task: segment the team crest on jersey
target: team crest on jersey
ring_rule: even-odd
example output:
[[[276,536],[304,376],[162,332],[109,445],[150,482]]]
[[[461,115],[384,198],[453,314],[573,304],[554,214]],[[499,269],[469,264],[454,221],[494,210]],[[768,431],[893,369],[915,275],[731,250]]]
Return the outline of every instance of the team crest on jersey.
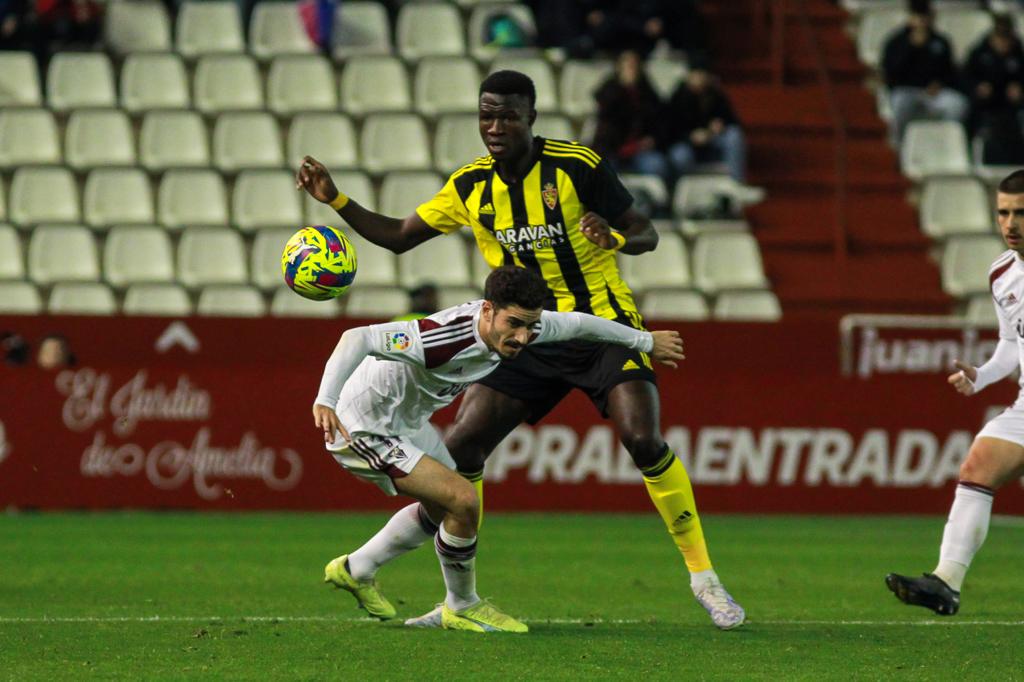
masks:
[[[384,341],[385,351],[396,351],[403,352],[410,348],[412,342],[410,336],[404,332],[386,332]]]
[[[545,204],[550,209],[554,209],[558,201],[558,193],[557,189],[553,183],[549,182],[545,184],[541,193]]]

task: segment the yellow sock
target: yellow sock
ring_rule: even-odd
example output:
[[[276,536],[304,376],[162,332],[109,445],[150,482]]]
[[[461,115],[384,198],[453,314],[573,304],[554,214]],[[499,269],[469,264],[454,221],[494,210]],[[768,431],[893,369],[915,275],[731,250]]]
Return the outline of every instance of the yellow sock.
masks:
[[[479,501],[478,531],[482,525],[483,517],[483,502],[484,498],[483,493],[483,470],[475,472],[469,473],[459,471],[460,475],[472,483],[477,493]]]
[[[692,573],[708,570],[712,567],[696,506],[695,499],[687,472],[672,450],[666,445],[663,455],[657,463],[642,470],[644,481],[650,496],[665,523],[669,533],[682,554],[688,569]]]

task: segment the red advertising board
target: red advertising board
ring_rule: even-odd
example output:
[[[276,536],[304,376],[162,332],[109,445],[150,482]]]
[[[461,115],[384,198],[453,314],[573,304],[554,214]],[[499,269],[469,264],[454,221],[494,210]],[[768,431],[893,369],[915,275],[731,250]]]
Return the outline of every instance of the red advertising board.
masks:
[[[48,372],[33,366],[0,365],[0,508],[375,509],[395,506],[376,488],[353,479],[326,454],[310,411],[323,364],[349,320],[0,317],[0,330],[16,331],[31,343],[54,331],[67,336],[79,362],[72,368]],[[1007,380],[970,399],[959,396],[944,382],[950,357],[963,356],[978,362],[992,349],[994,332],[952,329],[847,329],[847,353],[840,354],[840,332],[833,323],[790,322],[777,324],[708,323],[676,325],[686,339],[687,359],[681,369],[659,371],[664,435],[690,471],[702,510],[721,512],[864,513],[941,513],[948,509],[958,468],[983,420],[1015,399],[1016,385]],[[581,395],[572,395],[538,426],[521,426],[504,441],[488,462],[486,507],[497,510],[648,510],[650,504],[636,471],[612,429]],[[1024,514],[1024,488],[1015,482],[997,495],[996,512]],[[455,414],[452,407],[437,415],[436,422],[443,429]]]

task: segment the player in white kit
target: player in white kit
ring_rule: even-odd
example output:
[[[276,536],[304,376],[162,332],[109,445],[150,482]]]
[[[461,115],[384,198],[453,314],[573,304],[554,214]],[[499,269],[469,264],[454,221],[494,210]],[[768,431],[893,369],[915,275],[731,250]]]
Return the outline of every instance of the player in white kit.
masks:
[[[987,423],[977,435],[960,470],[956,494],[943,535],[938,566],[919,578],[890,573],[886,578],[887,587],[904,603],[926,607],[941,615],[954,615],[959,609],[962,583],[972,559],[983,543],[988,530],[994,493],[1001,485],[1024,476],[1024,378],[1021,378],[1021,391],[1012,406]],[[991,360],[976,368],[959,361],[954,363],[959,371],[949,376],[948,381],[962,395],[969,396],[1006,377],[1019,367],[1024,371],[1024,171],[1017,171],[1000,181],[997,192],[997,212],[1000,231],[1008,249],[995,260],[989,271],[990,287],[999,321],[999,341]]]
[[[549,293],[544,280],[529,270],[508,266],[494,270],[485,282],[485,298],[441,311],[420,320],[391,322],[346,330],[327,364],[313,411],[316,425],[323,430],[328,449],[346,470],[381,487],[388,495],[403,494],[418,500],[394,515],[382,530],[356,551],[334,559],[325,568],[325,580],[352,593],[367,612],[381,619],[394,618],[396,610],[380,592],[373,578],[381,565],[433,538],[448,593],[441,608],[441,625],[451,630],[526,632],[527,626],[479,599],[475,587],[475,560],[479,502],[474,486],[455,471],[455,463],[429,419],[439,409],[451,403],[467,386],[492,372],[503,358],[512,358],[527,344],[583,339],[619,344],[649,354],[652,360],[673,367],[684,357],[678,332],[638,330],[610,320],[575,312],[558,313],[541,309]]]

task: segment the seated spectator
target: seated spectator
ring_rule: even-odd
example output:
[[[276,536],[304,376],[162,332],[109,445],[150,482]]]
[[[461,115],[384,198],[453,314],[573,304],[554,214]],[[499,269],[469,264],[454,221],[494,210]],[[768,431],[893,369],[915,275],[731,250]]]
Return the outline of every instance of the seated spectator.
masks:
[[[882,67],[893,114],[893,142],[898,144],[908,124],[913,120],[923,118],[937,118],[965,122],[969,104],[965,96],[954,88],[956,76],[949,39],[934,30],[930,0],[909,0],[910,14],[907,25],[888,39],[884,48]]]
[[[971,100],[971,131],[976,132],[991,125],[991,118],[1000,118],[1008,113],[1015,115],[1024,107],[1024,49],[1014,32],[1012,20],[1009,16],[998,16],[995,21],[993,30],[970,52],[965,69],[965,78]]]
[[[410,310],[408,313],[395,317],[393,321],[401,321],[421,319],[426,317],[438,311],[440,308],[438,297],[438,291],[436,285],[428,282],[413,288],[408,291],[410,299]]]
[[[724,162],[731,176],[739,182],[745,182],[746,142],[741,126],[728,97],[718,84],[702,59],[693,59],[686,80],[679,85],[670,99],[665,116],[667,155],[676,176],[691,173],[699,163]]]
[[[71,349],[67,338],[59,334],[49,334],[40,341],[36,357],[37,365],[44,370],[51,370],[74,366],[77,360]]]
[[[615,74],[598,88],[594,95],[598,106],[598,122],[592,146],[598,153],[607,158],[621,171],[656,175],[668,181],[668,165],[664,155],[657,146],[662,126],[663,104],[644,73],[638,53],[627,51],[622,53],[617,61]]]

